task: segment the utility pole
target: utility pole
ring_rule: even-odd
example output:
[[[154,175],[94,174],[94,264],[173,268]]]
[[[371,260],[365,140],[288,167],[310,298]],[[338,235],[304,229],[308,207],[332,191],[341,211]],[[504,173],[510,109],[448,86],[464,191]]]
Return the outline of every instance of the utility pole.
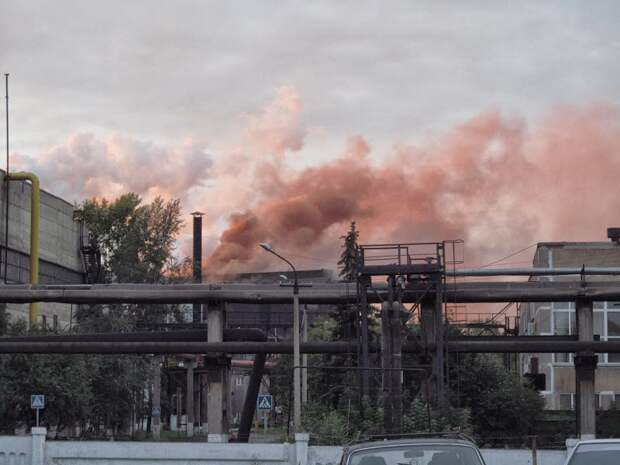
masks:
[[[6,119],[6,163],[5,186],[5,230],[4,253],[4,283],[8,284],[8,263],[9,219],[9,195],[10,191],[9,176],[10,161],[9,138],[9,95],[8,91],[9,89],[8,84],[9,78],[9,74],[5,72],[5,97]]]
[[[260,247],[279,258],[290,266],[293,272],[294,279],[293,288],[293,377],[294,387],[293,385],[294,401],[294,427],[295,433],[301,433],[302,428],[301,421],[301,407],[302,403],[301,394],[301,376],[300,323],[299,296],[299,282],[296,267],[288,260],[279,254],[267,243],[259,243]]]
[[[302,404],[306,404],[308,400],[308,368],[307,370],[308,362],[308,354],[304,353],[302,356],[302,366],[304,367],[302,370]],[[307,304],[305,304],[303,312],[303,321],[302,342],[308,342],[308,326],[309,324],[308,319]]]

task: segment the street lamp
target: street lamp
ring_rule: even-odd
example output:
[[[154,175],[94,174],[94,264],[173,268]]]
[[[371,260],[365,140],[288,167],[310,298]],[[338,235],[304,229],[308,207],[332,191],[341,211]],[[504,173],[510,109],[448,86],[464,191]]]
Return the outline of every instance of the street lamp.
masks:
[[[300,348],[300,322],[299,299],[299,287],[297,274],[297,270],[291,262],[273,250],[270,244],[266,243],[259,243],[260,247],[279,258],[290,266],[293,272],[294,279],[293,288],[293,340],[294,358],[293,362],[294,386],[294,429],[296,433],[301,431],[301,376],[300,367],[301,363]]]

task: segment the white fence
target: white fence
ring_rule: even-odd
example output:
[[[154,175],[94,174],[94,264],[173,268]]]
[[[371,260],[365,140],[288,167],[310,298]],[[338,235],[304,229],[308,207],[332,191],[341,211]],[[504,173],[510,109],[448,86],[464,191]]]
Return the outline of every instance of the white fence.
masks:
[[[177,465],[185,464],[200,465],[338,465],[342,454],[342,447],[312,446],[308,447],[308,434],[296,435],[297,442],[293,444],[244,444],[140,442],[82,441],[45,441],[46,428],[34,428],[30,436],[0,436],[0,465],[136,465],[140,464]],[[532,452],[527,450],[491,449],[482,449],[487,465],[523,465],[532,464]],[[565,451],[542,450],[537,452],[537,465],[562,465],[566,455]]]

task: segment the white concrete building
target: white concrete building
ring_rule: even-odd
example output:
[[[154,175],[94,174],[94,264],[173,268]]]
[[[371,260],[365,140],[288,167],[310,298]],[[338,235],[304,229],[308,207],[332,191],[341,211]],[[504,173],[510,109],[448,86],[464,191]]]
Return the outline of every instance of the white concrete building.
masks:
[[[614,241],[609,242],[555,242],[539,243],[534,257],[533,266],[537,268],[566,267],[620,267],[620,244]],[[540,393],[545,397],[547,410],[571,410],[575,408],[575,378],[573,354],[557,353],[555,354],[523,354],[521,358],[522,373],[530,372],[531,358],[538,358],[540,372],[546,374],[546,389]],[[575,335],[575,304],[570,302],[525,303],[520,305],[520,321],[519,326],[521,335]],[[620,354],[598,354],[595,385],[597,399],[596,404],[598,409],[609,409],[616,405],[620,406]],[[602,340],[620,339],[620,302],[594,302],[594,335]],[[531,280],[579,280],[581,276],[553,276],[531,278]],[[620,278],[611,276],[586,276],[588,281],[600,281]]]

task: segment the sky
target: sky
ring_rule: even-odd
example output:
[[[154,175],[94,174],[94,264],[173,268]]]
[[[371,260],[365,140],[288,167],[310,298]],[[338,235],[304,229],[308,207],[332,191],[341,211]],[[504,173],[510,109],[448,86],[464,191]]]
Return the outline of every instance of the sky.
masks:
[[[339,1],[228,1],[2,1],[0,5],[0,71],[10,73],[11,157],[14,168],[34,170],[40,175],[43,188],[76,203],[92,196],[111,198],[131,189],[149,199],[157,195],[182,199],[185,213],[204,210],[208,272],[258,270],[274,266],[255,246],[261,241],[270,241],[307,267],[334,266],[341,236],[357,220],[363,242],[464,239],[469,266],[480,265],[541,240],[605,240],[605,227],[616,225],[619,202],[613,189],[620,171],[620,26],[619,1],[468,1]],[[188,227],[179,240],[178,254],[190,254]]]

